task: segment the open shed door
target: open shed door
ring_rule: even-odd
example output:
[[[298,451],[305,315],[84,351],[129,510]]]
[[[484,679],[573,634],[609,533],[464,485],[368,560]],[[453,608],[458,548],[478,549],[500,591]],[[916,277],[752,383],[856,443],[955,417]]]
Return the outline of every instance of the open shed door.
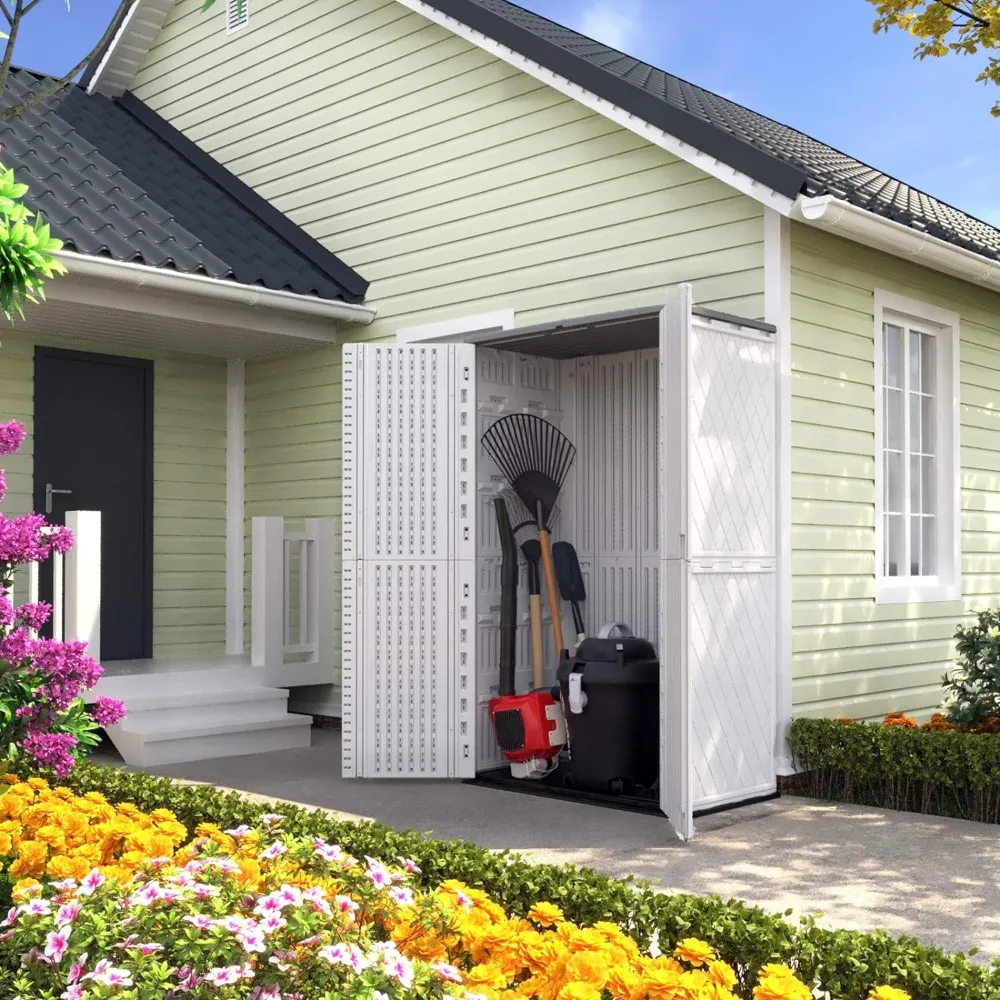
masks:
[[[774,745],[774,710],[776,671],[776,363],[773,327],[693,308],[689,284],[676,288],[661,315],[660,343],[661,653],[661,806],[680,837],[688,841],[694,834],[693,811],[761,796],[775,790]]]
[[[343,361],[343,649],[342,770],[345,777],[388,778],[473,778],[475,773],[476,415],[475,348],[471,345],[415,346],[345,345]]]

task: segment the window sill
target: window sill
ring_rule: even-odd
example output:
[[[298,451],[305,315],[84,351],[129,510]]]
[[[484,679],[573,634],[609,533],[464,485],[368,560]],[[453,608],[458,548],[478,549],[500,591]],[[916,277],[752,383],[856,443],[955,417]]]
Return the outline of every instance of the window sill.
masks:
[[[877,581],[876,604],[912,604],[959,601],[962,597],[960,585],[952,583],[942,583],[937,581],[919,582],[904,580],[889,582],[884,579]]]

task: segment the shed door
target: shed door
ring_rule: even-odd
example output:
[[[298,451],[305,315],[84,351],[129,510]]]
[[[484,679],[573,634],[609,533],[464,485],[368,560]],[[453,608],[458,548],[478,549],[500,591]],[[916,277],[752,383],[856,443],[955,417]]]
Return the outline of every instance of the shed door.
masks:
[[[683,840],[694,836],[693,811],[759,796],[776,788],[773,754],[776,663],[776,383],[774,334],[753,324],[714,317],[692,307],[690,285],[677,288],[660,317],[660,429],[662,677],[661,744],[661,806]]]
[[[471,345],[418,345],[345,345],[343,373],[343,672],[342,765],[344,777],[473,777],[475,772],[476,524],[476,397],[475,348]]]

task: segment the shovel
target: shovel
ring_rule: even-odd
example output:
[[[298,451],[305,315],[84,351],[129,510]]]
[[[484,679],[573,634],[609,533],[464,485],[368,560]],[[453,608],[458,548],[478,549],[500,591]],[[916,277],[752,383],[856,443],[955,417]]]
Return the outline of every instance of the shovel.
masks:
[[[586,601],[586,593],[584,581],[577,554],[573,545],[565,540],[552,544],[552,555],[561,598],[571,605],[578,643],[582,642],[586,636],[584,621],[580,604]]]

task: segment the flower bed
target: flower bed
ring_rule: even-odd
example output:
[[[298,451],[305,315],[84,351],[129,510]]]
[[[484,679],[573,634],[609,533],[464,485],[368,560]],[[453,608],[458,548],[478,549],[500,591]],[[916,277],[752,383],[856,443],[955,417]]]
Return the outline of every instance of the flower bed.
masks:
[[[736,1000],[737,972],[705,942],[690,936],[677,941],[670,954],[648,954],[617,925],[605,921],[584,928],[566,920],[559,905],[537,901],[523,917],[511,916],[484,892],[451,879],[431,887],[418,886],[419,864],[401,856],[395,865],[367,856],[362,862],[320,836],[300,837],[282,831],[282,815],[263,814],[256,829],[246,825],[226,830],[202,823],[191,842],[181,845],[186,831],[166,809],[146,815],[132,805],[111,806],[93,791],[81,797],[34,780],[13,783],[0,800],[7,818],[9,875],[16,878],[11,908],[1,924],[0,946],[13,990],[37,1000],[92,1000],[123,994],[135,999],[245,997],[261,1000],[356,997],[376,1000],[409,997],[479,1000],[602,1000],[603,996],[628,1000]],[[811,1000],[811,990],[785,965],[770,962],[754,976],[753,1000]],[[879,1000],[909,1000],[903,991],[883,986],[870,994]],[[66,877],[65,870],[86,858],[100,862],[86,872]],[[59,830],[76,816],[71,833]]]
[[[643,883],[618,880],[575,866],[532,865],[514,853],[495,853],[468,843],[438,841],[371,823],[339,822],[325,813],[281,805],[283,837],[320,838],[359,858],[367,856],[389,863],[401,856],[412,858],[421,870],[406,877],[420,899],[461,882],[471,897],[478,888],[506,912],[504,920],[516,922],[540,914],[535,905],[544,900],[560,907],[566,919],[583,928],[623,928],[633,943],[621,946],[646,950],[653,941],[669,953],[688,937],[701,941],[736,974],[732,993],[747,1000],[775,1000],[795,994],[780,993],[781,982],[761,983],[762,971],[772,964],[792,968],[800,980],[846,1000],[865,1000],[876,987],[887,983],[923,1000],[996,1000],[1000,995],[1000,969],[975,965],[962,955],[950,955],[909,938],[893,939],[888,934],[822,930],[810,918],[795,924],[747,904],[710,897],[659,894]],[[112,803],[130,803],[148,813],[167,806],[190,830],[205,822],[231,829],[259,827],[268,808],[213,788],[181,785],[167,780],[82,763],[66,782],[78,794],[99,791]],[[0,982],[0,996],[14,995],[13,990]],[[659,1000],[673,994],[654,990],[649,993]],[[475,895],[487,911],[485,896]],[[545,1000],[558,1000],[550,991]]]
[[[800,773],[788,783],[788,789],[817,798],[1000,824],[1000,734],[962,732],[949,727],[940,717],[920,728],[913,720],[896,713],[881,724],[827,719],[798,719],[793,722],[789,741]]]

